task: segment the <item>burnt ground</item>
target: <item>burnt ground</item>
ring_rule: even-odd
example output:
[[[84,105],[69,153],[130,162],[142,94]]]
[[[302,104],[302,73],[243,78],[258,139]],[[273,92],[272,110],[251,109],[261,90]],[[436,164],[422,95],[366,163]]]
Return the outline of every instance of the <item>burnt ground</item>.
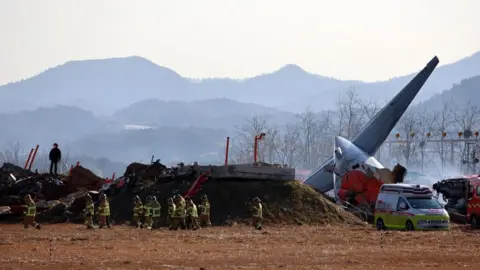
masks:
[[[380,232],[368,227],[349,227],[337,225],[311,226],[267,226],[264,231],[256,231],[244,226],[228,227],[217,227],[195,231],[169,231],[164,229],[149,231],[120,226],[108,229],[90,231],[85,229],[80,225],[70,224],[45,225],[40,232],[32,229],[25,231],[21,225],[0,225],[0,269],[181,269],[261,269],[426,269],[480,269],[480,262],[478,258],[480,247],[478,239],[480,232],[472,232],[457,226],[449,232]]]

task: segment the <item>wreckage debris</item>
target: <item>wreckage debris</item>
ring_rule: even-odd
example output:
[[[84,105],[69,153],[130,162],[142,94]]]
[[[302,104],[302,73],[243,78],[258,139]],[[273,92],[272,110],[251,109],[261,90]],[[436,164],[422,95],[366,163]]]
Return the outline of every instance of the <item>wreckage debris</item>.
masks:
[[[159,163],[147,164],[133,163],[128,166],[123,177],[116,179],[114,183],[122,182],[125,184],[105,185],[102,191],[102,185],[106,182],[87,169],[79,166],[74,168],[69,176],[62,176],[56,177],[46,174],[28,174],[27,178],[17,179],[17,183],[9,183],[0,200],[3,212],[17,213],[16,218],[21,218],[22,194],[31,193],[35,196],[38,209],[37,221],[44,223],[48,222],[83,221],[82,212],[85,206],[84,195],[89,191],[95,202],[100,193],[104,192],[109,195],[110,202],[112,223],[121,224],[131,219],[132,209],[132,200],[135,195],[139,195],[143,199],[149,195],[154,195],[162,204],[162,216],[165,217],[167,208],[166,200],[176,194],[183,194],[190,189],[198,175],[194,166],[185,166],[179,169],[175,168],[169,168]],[[257,196],[261,199],[264,206],[264,220],[266,224],[339,224],[364,225],[365,223],[355,216],[336,205],[311,188],[296,181],[230,179],[226,180],[209,178],[200,187],[200,192],[194,193],[192,197],[196,203],[200,203],[201,194],[207,194],[211,204],[211,220],[214,225],[220,225],[246,222],[250,220],[250,202],[252,198]]]
[[[92,190],[100,190],[105,180],[99,177],[89,170],[81,166],[75,166],[72,170],[69,176],[65,180],[68,193],[72,193],[77,191],[81,189]]]
[[[18,217],[23,211],[23,197],[29,193],[36,202],[38,213],[38,217],[40,222],[52,221],[59,222],[63,219],[65,222],[67,216],[73,216],[80,213],[84,206],[82,201],[74,203],[80,198],[89,190],[99,190],[102,186],[104,180],[81,166],[74,167],[68,176],[33,173],[29,171],[12,164],[5,164],[0,170],[0,206],[2,210],[0,215],[11,214]],[[65,215],[70,211],[69,207],[73,209],[72,213]]]

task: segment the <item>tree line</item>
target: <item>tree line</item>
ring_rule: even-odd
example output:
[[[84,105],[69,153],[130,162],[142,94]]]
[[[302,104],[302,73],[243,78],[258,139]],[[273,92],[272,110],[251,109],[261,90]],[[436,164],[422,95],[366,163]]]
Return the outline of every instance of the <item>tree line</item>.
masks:
[[[232,140],[230,160],[235,163],[253,163],[254,136],[261,133],[266,133],[265,137],[259,141],[258,160],[273,164],[280,164],[301,169],[315,169],[332,156],[333,150],[334,136],[341,136],[351,140],[379,111],[385,104],[362,100],[353,87],[348,92],[338,98],[336,109],[316,112],[308,108],[302,113],[295,116],[294,120],[281,125],[269,123],[268,118],[257,116],[245,120],[244,124],[238,127],[236,134]],[[388,167],[393,159],[410,167],[415,167],[422,171],[428,171],[428,168],[437,165],[454,167],[459,164],[448,164],[452,155],[450,141],[458,138],[458,132],[462,132],[461,139],[473,139],[475,131],[479,130],[480,122],[480,107],[471,101],[466,104],[455,104],[451,101],[445,100],[440,108],[428,108],[420,104],[410,107],[401,118],[387,140],[377,154],[377,159]],[[453,153],[455,161],[461,160],[465,155],[466,143],[454,142]],[[472,145],[469,149],[475,149],[479,145]],[[436,142],[436,140],[446,140],[443,142]]]

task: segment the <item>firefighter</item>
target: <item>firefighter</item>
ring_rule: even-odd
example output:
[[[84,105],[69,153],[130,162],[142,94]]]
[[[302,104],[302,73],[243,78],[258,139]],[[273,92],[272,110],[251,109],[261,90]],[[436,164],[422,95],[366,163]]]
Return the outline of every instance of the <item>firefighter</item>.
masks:
[[[143,228],[151,229],[152,225],[152,218],[153,212],[152,203],[152,196],[147,196],[146,201],[144,207],[144,218],[145,216],[144,224]]]
[[[107,223],[110,215],[110,208],[108,200],[106,195],[104,194],[102,194],[100,198],[100,202],[97,211],[97,213],[99,221],[99,228],[104,228],[102,227],[107,226],[108,228],[112,227]]]
[[[166,219],[166,223],[169,227],[169,229],[172,225],[172,219],[175,209],[176,208],[174,203],[173,198],[168,198],[167,201],[168,206],[168,210]]]
[[[136,227],[139,228],[142,226],[141,221],[141,217],[143,213],[144,207],[141,200],[139,196],[137,196],[139,195],[135,196],[133,202],[134,202],[133,211],[133,222]]]
[[[152,196],[152,203],[151,201],[152,209],[152,218],[153,228],[159,228],[160,219],[161,215],[161,204],[158,202],[156,197],[154,196]]]
[[[262,205],[261,200],[257,197],[256,196],[253,200],[253,208],[252,221],[252,225],[256,228],[254,229],[261,230],[262,228],[262,227],[261,223],[263,215],[262,214]]]
[[[196,230],[200,228],[198,221],[198,215],[197,208],[192,199],[191,198],[187,198],[189,199],[186,199],[186,220],[187,228],[190,229]]]
[[[184,217],[186,214],[186,201],[184,197],[178,194],[176,195],[178,199],[179,198],[181,205],[183,207],[184,213]]]
[[[93,224],[94,208],[94,204],[92,198],[89,194],[86,194],[85,199],[85,207],[84,211],[85,219],[85,224],[87,227],[87,229],[93,229]]]
[[[209,202],[206,194],[205,193],[202,197],[202,202],[199,206],[200,213],[199,217],[200,225],[203,226],[205,225],[210,227],[211,226],[210,217],[210,204]]]
[[[30,195],[26,195],[24,198],[24,203],[25,203],[24,207],[25,211],[23,212],[24,216],[25,214],[23,222],[25,230],[26,229],[28,229],[29,225],[32,225],[34,228],[39,229],[41,228],[40,225],[35,222],[36,210],[36,205]]]
[[[169,228],[172,230],[177,230],[179,226],[183,229],[186,229],[185,222],[185,216],[186,210],[183,203],[182,202],[182,198],[180,195],[176,195],[175,198],[175,209],[172,216],[172,226]]]

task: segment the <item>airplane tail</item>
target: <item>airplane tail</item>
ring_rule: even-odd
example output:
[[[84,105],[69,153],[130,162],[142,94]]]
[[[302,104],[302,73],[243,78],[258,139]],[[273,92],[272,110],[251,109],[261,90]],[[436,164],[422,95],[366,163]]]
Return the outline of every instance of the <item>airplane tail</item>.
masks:
[[[439,59],[435,55],[427,64],[387,105],[380,111],[375,116],[363,129],[360,133],[353,138],[352,142],[358,149],[364,151],[368,156],[373,156],[383,143],[399,120],[439,63]],[[333,177],[331,169],[335,161],[335,153],[334,156],[327,161],[318,169],[313,172],[304,182],[304,183],[313,187],[322,192],[330,191],[334,188]]]
[[[380,111],[376,115],[365,127],[358,135],[353,138],[352,142],[358,147],[370,155],[374,155],[383,143],[397,123],[434,70],[439,63],[439,59],[435,55],[429,62],[390,102]]]

